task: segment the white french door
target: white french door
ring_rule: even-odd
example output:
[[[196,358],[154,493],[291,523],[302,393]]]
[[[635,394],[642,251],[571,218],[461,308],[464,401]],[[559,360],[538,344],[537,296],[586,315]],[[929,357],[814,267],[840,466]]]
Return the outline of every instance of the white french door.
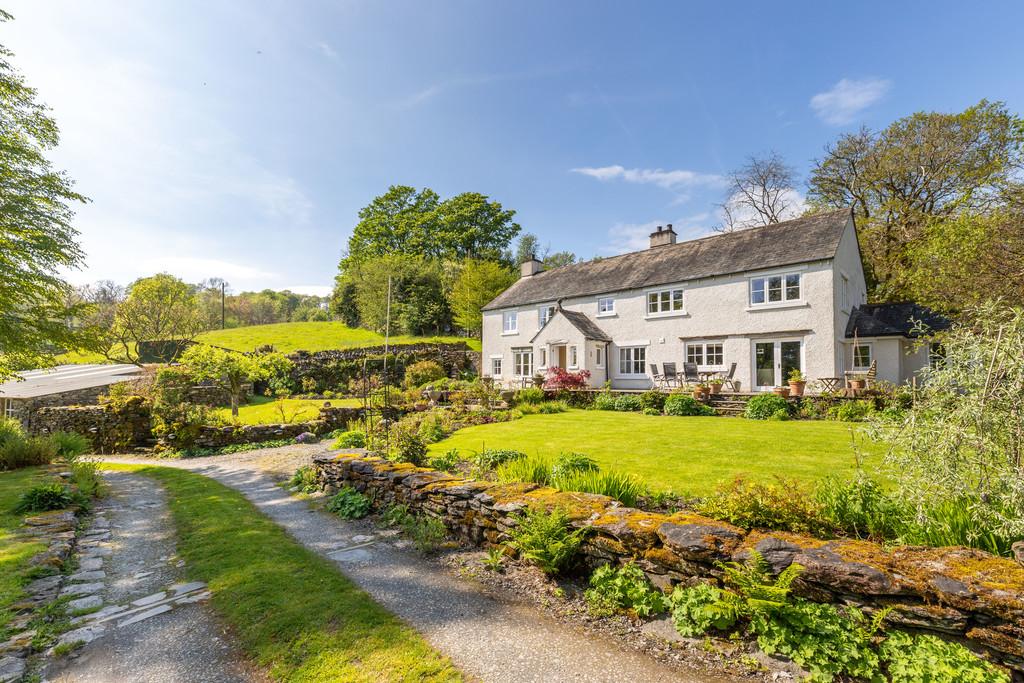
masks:
[[[778,386],[783,386],[788,380],[790,372],[794,370],[803,371],[803,345],[800,339],[785,339],[783,340],[769,340],[755,342],[753,350],[753,370],[754,376],[752,384],[758,391],[766,391]]]

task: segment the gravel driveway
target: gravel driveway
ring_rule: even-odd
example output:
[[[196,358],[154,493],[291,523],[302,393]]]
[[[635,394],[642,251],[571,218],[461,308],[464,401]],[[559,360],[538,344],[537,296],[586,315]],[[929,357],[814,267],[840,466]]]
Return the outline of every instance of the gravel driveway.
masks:
[[[291,495],[277,483],[324,450],[323,446],[299,445],[248,453],[182,460],[106,458],[112,462],[136,462],[187,469],[213,478],[237,490],[305,546],[335,562],[341,571],[381,604],[417,629],[435,648],[449,656],[458,667],[472,678],[496,682],[571,681],[604,682],[726,681],[739,680],[700,672],[683,672],[612,641],[554,621],[530,605],[500,601],[485,593],[477,583],[448,574],[407,547],[408,543],[363,521],[346,521],[314,509],[304,500]]]

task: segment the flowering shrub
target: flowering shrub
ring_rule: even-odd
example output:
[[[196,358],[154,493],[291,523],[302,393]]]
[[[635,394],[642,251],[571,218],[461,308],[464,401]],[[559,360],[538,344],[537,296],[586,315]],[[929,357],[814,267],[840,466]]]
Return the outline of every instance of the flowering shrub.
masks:
[[[587,387],[589,378],[591,373],[587,370],[580,370],[576,372],[571,372],[561,368],[556,367],[552,367],[547,369],[547,375],[544,382],[544,388],[551,390],[574,389],[581,389]]]

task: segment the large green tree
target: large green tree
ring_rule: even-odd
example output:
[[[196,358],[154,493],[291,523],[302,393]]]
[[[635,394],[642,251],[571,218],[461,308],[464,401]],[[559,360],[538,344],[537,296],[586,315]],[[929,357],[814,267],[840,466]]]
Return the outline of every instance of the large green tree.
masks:
[[[858,220],[862,249],[873,300],[887,301],[913,297],[914,251],[937,221],[973,214],[984,215],[996,208],[1017,180],[1024,158],[1024,122],[1002,104],[983,101],[958,113],[920,112],[898,120],[879,132],[866,129],[844,135],[826,149],[826,155],[816,163],[810,175],[808,199],[815,208],[853,207]]]
[[[482,322],[481,308],[516,281],[516,275],[512,270],[500,263],[492,261],[482,261],[470,260],[463,265],[453,285],[451,293],[451,305],[455,323],[461,328],[476,334],[480,334]]]
[[[391,283],[391,333],[436,334],[446,331],[450,326],[450,313],[443,289],[442,267],[438,260],[415,255],[393,254],[364,260],[350,266],[338,286],[342,291],[351,286],[351,301],[355,306],[361,326],[382,333],[386,330],[389,278]]]
[[[77,341],[66,323],[79,315],[78,303],[69,308],[69,287],[59,274],[61,269],[79,267],[84,260],[77,242],[77,232],[72,226],[73,204],[87,201],[85,197],[74,191],[72,182],[65,173],[53,168],[45,154],[59,143],[58,128],[47,107],[36,101],[36,90],[27,86],[8,60],[13,54],[0,45],[0,379],[8,377],[17,369],[50,363],[52,357],[47,352],[54,347],[75,346]],[[10,15],[0,11],[0,22],[11,19]]]

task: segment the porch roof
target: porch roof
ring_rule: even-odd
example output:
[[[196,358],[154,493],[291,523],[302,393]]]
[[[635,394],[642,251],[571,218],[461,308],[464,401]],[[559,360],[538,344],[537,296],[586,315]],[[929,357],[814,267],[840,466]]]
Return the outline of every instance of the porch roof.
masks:
[[[585,339],[610,343],[612,339],[592,320],[586,314],[579,312],[566,310],[558,306],[554,314],[545,326],[541,328],[531,340],[531,344],[535,341],[544,330],[560,315],[564,317],[566,321],[582,334]]]

